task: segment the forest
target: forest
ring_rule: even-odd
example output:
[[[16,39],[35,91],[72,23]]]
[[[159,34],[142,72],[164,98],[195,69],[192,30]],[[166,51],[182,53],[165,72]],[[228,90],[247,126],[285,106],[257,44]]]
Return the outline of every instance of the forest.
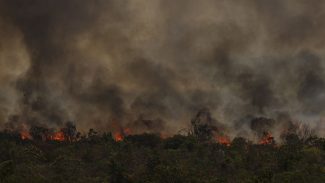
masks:
[[[325,139],[315,136],[311,136],[302,139],[298,134],[289,133],[282,137],[282,142],[278,143],[272,138],[263,143],[255,143],[242,137],[236,137],[228,143],[215,140],[209,135],[210,131],[202,125],[195,133],[184,135],[177,134],[173,136],[162,138],[159,134],[149,133],[115,136],[111,133],[98,133],[92,129],[86,134],[77,138],[79,134],[75,133],[75,127],[68,123],[62,131],[64,139],[60,139],[60,135],[45,138],[46,129],[38,127],[30,128],[30,134],[33,139],[24,137],[22,133],[16,133],[9,131],[1,131],[0,136],[0,183],[20,183],[24,182],[39,183],[65,182],[88,183],[96,182],[101,183],[211,183],[232,183],[243,182],[247,183],[288,182],[297,183],[301,182],[316,183],[325,182]]]

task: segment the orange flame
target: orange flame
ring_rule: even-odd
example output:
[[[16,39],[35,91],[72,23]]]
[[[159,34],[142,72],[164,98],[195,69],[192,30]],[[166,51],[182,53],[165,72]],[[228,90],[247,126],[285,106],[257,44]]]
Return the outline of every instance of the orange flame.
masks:
[[[57,141],[64,141],[65,140],[65,136],[63,132],[61,131],[57,131],[59,132],[55,132],[50,138],[50,140]]]
[[[131,133],[131,129],[129,128],[124,128],[126,129],[121,129],[120,132],[115,132],[113,136],[114,136],[115,141],[119,142],[122,141],[123,141],[124,137],[130,135]]]
[[[229,137],[227,136],[216,136],[215,138],[218,143],[228,146],[230,146],[231,142]]]
[[[265,145],[268,144],[272,144],[274,142],[274,138],[271,133],[267,133],[269,132],[265,133],[264,135],[259,142],[259,144]]]
[[[30,134],[28,134],[30,133],[26,131],[22,131],[21,133],[20,131],[20,136],[22,140],[28,140],[32,138]]]
[[[116,133],[114,136],[115,141],[117,141],[118,142],[123,140],[124,138],[124,136],[120,133]]]

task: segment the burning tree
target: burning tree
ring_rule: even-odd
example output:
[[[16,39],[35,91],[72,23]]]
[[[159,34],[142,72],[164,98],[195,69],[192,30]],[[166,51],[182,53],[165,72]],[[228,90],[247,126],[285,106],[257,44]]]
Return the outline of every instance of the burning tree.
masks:
[[[230,145],[230,141],[229,137],[223,134],[222,129],[224,129],[219,123],[219,127],[215,126],[218,124],[216,120],[211,117],[211,114],[208,109],[201,109],[197,114],[192,120],[191,122],[192,128],[192,133],[195,137],[201,141],[208,141],[214,138],[218,143],[226,145]]]
[[[30,127],[29,131],[25,130],[20,131],[20,138],[23,140],[28,140],[32,139],[38,141],[67,141],[71,142],[76,140],[78,138],[78,134],[79,134],[76,129],[76,126],[71,122],[67,122],[64,127],[57,131],[42,126],[38,126],[34,125]]]
[[[213,131],[217,129],[212,124],[212,120],[210,112],[206,109],[201,109],[192,120],[191,122],[192,128],[192,134],[197,138],[202,141],[206,141],[211,139],[213,136]]]
[[[72,142],[70,141],[74,141],[76,139],[77,133],[76,127],[73,122],[70,121],[66,123],[64,128],[61,129],[62,134],[63,133],[66,140]]]
[[[260,139],[259,144],[264,145],[270,144],[273,145],[275,144],[275,142],[274,138],[271,134],[271,133],[266,132],[262,135],[264,136]]]
[[[271,129],[275,124],[275,120],[263,117],[259,117],[257,118],[253,118],[251,121],[250,125],[251,129],[255,132],[255,137],[256,135],[259,140],[259,144],[265,144],[263,145],[270,144],[275,144],[274,138],[271,133],[270,131]]]
[[[256,133],[254,134],[260,138],[264,136],[265,136],[266,133],[269,133],[270,129],[274,126],[275,122],[275,120],[263,117],[256,117],[258,118],[253,118],[250,125],[251,129]]]

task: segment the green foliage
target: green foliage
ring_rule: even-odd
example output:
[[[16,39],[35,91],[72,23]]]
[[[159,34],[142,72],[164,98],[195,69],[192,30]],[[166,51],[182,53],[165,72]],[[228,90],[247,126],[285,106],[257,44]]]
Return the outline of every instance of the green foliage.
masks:
[[[310,183],[317,182],[325,182],[325,161],[324,138],[312,137],[304,141],[293,135],[287,136],[283,145],[255,145],[243,138],[235,138],[230,146],[226,146],[212,142],[203,142],[192,136],[176,135],[166,139],[161,139],[158,135],[152,134],[132,135],[119,142],[114,141],[111,134],[98,135],[95,131],[90,131],[91,137],[72,142],[44,142],[22,141],[15,138],[0,137],[0,183],[19,183],[23,182],[42,183],[69,182],[84,183],[100,183],[104,182],[111,183],[218,183],[233,183],[242,182],[246,183],[305,182]]]

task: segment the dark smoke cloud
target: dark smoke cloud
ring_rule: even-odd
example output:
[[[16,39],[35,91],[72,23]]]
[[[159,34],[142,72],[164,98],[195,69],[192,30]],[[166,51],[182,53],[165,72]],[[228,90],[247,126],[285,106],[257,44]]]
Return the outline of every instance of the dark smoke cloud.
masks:
[[[242,133],[244,127],[237,124],[247,116],[262,116],[277,119],[280,114],[286,114],[292,118],[308,122],[312,126],[317,126],[319,135],[324,135],[325,90],[324,55],[325,4],[322,0],[301,1],[264,0],[240,1],[209,1],[182,0],[178,1],[164,0],[141,0],[137,1],[119,0],[96,0],[92,1],[74,0],[35,0],[31,1],[9,0],[0,0],[0,120],[3,125],[13,116],[19,116],[19,120],[26,124],[39,123],[54,127],[62,125],[67,121],[75,121],[80,129],[94,128],[107,129],[113,126],[127,126],[131,124],[140,128],[157,130],[153,125],[168,133],[174,133],[187,126],[193,115],[202,108],[209,108],[214,117],[237,133]]]

